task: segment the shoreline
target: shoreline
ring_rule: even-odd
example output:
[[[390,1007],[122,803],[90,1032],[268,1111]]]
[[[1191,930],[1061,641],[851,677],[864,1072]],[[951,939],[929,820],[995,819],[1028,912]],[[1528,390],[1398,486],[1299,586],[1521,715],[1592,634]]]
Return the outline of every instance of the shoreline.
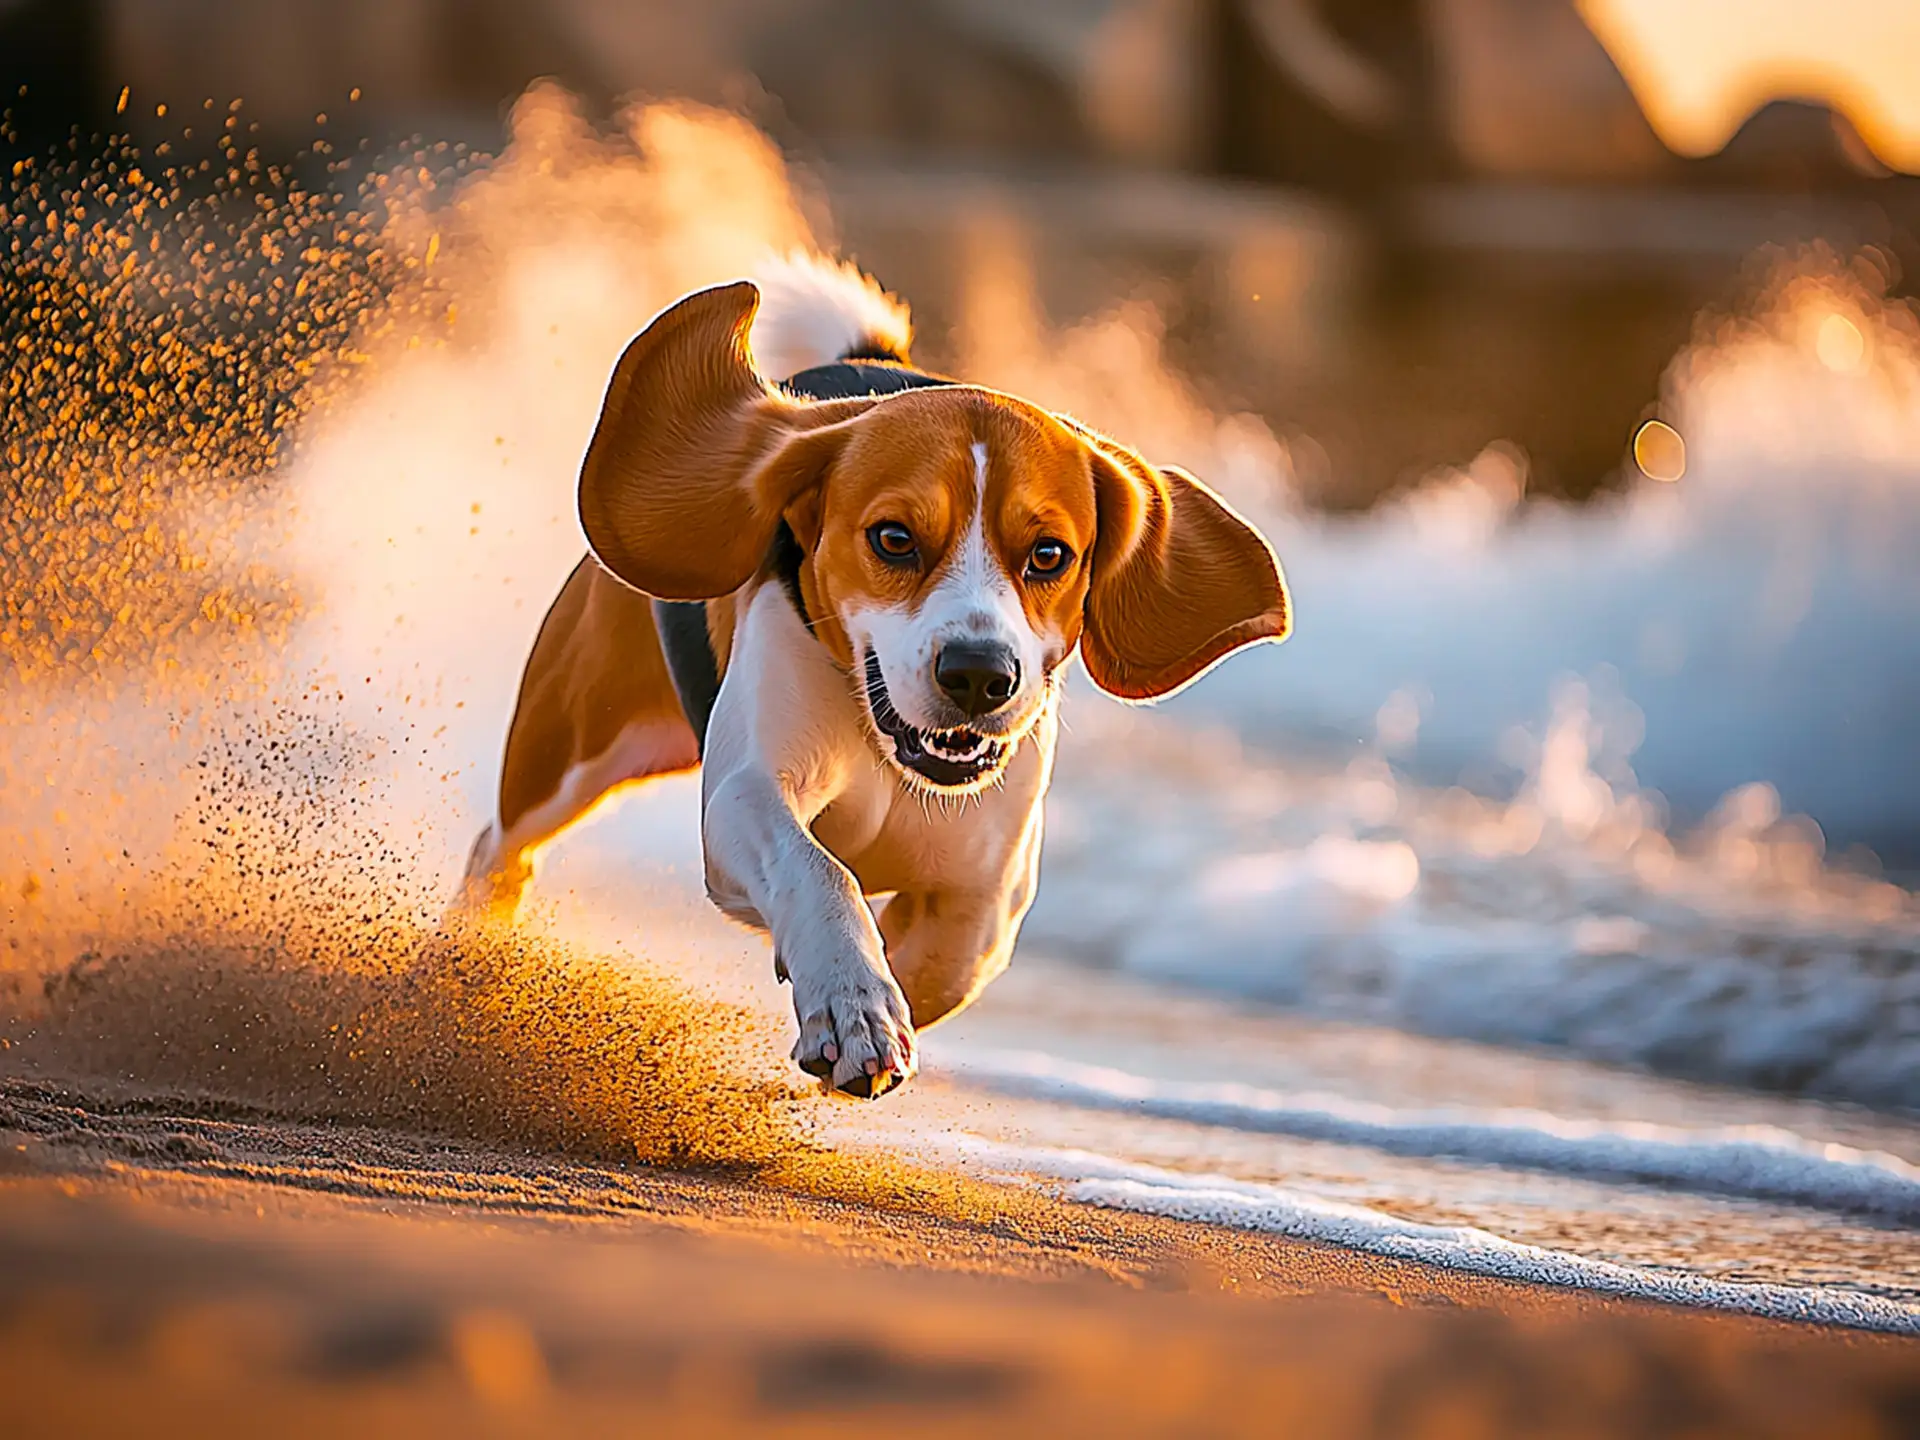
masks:
[[[38,1120],[16,1103],[0,1140],[0,1377],[25,1404],[26,1434],[86,1432],[138,1414],[148,1433],[359,1429],[376,1434],[477,1415],[499,1433],[539,1433],[564,1422],[597,1434],[647,1419],[750,1434],[909,1411],[926,1434],[1009,1421],[1071,1433],[1275,1433],[1290,1414],[1300,1434],[1411,1433],[1443,1413],[1470,1416],[1464,1433],[1633,1431],[1674,1405],[1718,1433],[1896,1433],[1911,1417],[1920,1349],[1896,1337],[1680,1309],[1491,1279],[1286,1238],[1086,1206],[951,1176],[880,1176],[864,1196],[852,1171],[805,1189],[654,1167],[590,1165],[407,1134],[143,1100],[110,1106],[44,1082]]]

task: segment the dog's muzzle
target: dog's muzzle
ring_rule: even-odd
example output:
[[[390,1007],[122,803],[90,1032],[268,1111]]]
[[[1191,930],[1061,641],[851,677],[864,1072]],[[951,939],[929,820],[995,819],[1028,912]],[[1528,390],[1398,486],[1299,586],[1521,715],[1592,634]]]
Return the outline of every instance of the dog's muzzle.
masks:
[[[888,693],[877,656],[868,652],[865,665],[865,687],[869,710],[882,737],[892,745],[895,760],[902,768],[938,787],[965,788],[995,773],[1004,766],[1012,750],[1011,742],[964,727],[944,730],[925,730],[909,725],[899,714]]]

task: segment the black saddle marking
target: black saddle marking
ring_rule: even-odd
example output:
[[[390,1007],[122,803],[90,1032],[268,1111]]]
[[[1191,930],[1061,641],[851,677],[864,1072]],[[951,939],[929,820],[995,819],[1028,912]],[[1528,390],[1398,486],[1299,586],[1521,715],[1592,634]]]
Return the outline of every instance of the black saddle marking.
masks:
[[[672,682],[701,754],[721,682],[707,621],[707,604],[703,601],[672,601],[652,599],[654,622]],[[856,352],[843,360],[802,371],[790,378],[782,388],[796,397],[820,401],[892,394],[911,389],[945,386],[955,382],[903,366],[891,355]],[[806,556],[785,522],[778,527],[768,558],[791,604],[809,631],[812,627],[800,586],[800,568]]]
[[[673,601],[654,598],[651,603],[657,633],[676,694],[696,738],[697,748],[703,755],[705,736],[718,693],[720,677],[707,623],[707,609],[705,601]]]
[[[884,357],[867,358],[857,353],[845,359],[799,372],[787,380],[782,388],[800,398],[822,401],[892,394],[911,389],[946,386],[956,382],[917,370]]]

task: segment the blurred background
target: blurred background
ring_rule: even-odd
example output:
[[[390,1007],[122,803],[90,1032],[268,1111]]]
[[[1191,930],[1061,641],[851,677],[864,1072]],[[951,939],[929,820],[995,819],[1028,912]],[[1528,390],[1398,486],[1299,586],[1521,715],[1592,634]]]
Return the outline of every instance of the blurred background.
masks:
[[[12,99],[21,152],[112,129],[121,88],[141,97],[126,124],[158,138],[153,100],[183,108],[242,96],[264,152],[309,155],[319,113],[334,147],[420,135],[494,151],[504,143],[507,105],[535,79],[552,76],[603,116],[631,96],[688,98],[744,112],[818,180],[840,246],[916,306],[927,364],[958,365],[955,329],[981,290],[1027,275],[1046,318],[1061,324],[1144,294],[1163,316],[1168,353],[1215,404],[1253,410],[1298,439],[1295,473],[1314,504],[1352,508],[1503,439],[1526,454],[1528,486],[1577,497],[1611,482],[1698,310],[1730,296],[1761,246],[1824,238],[1847,255],[1871,245],[1899,276],[1913,273],[1920,162],[1920,40],[1894,0],[1815,6],[1792,0],[1124,0],[658,0],[0,0],[0,85]]]
[[[571,473],[617,344],[681,290],[745,272],[765,250],[812,243],[854,259],[914,306],[917,361],[1063,408],[1215,483],[1271,534],[1293,580],[1300,627],[1288,645],[1238,657],[1154,716],[1074,705],[1028,951],[1396,1027],[1563,1050],[1700,1078],[1914,1109],[1920,1098],[1920,507],[1920,9],[1904,0],[125,0],[0,0],[11,249],[0,249],[15,396],[52,393],[22,356],[76,306],[44,286],[97,272],[118,333],[136,334],[169,275],[215,324],[199,354],[270,329],[286,374],[359,366],[344,409],[236,370],[225,400],[165,413],[179,455],[270,471],[281,455],[242,443],[256,413],[296,426],[297,572],[352,670],[374,655],[404,697],[436,696],[435,775],[463,809],[437,831],[452,864],[480,820],[523,642],[575,555]],[[4,613],[9,637],[51,626],[66,666],[115,655],[136,606],[110,577]],[[215,223],[254,185],[323,198],[295,215],[298,246]],[[91,437],[125,392],[85,375],[57,386],[54,431]],[[19,494],[59,489],[46,444],[5,452]],[[247,560],[278,522],[249,511],[209,553]],[[426,283],[437,331],[383,298]],[[228,612],[195,591],[180,634]],[[165,166],[155,211],[125,201]],[[5,441],[42,423],[15,397]]]

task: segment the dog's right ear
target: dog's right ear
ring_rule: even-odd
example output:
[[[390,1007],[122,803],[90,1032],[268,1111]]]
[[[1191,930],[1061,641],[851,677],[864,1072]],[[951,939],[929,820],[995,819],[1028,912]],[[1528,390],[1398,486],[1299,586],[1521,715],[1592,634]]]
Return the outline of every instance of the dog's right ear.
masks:
[[[679,600],[707,599],[730,593],[751,578],[767,554],[784,511],[811,486],[820,484],[846,438],[846,424],[872,406],[869,399],[815,403],[792,400],[770,387],[755,369],[747,342],[760,294],[749,281],[695,292],[661,314],[626,348],[615,368],[581,472],[578,513],[598,562],[622,581],[654,597]]]

